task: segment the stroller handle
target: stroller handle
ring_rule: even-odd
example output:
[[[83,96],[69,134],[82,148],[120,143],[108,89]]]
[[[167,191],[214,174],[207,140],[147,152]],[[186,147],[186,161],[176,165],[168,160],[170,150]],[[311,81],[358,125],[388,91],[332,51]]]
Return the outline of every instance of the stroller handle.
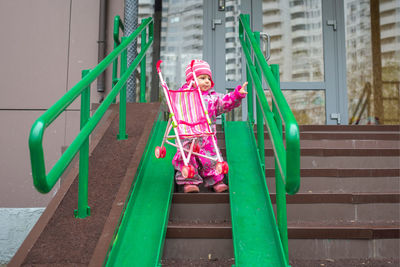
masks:
[[[157,63],[156,68],[157,68],[157,72],[160,73],[161,71],[160,66],[163,61],[161,60],[160,59]]]

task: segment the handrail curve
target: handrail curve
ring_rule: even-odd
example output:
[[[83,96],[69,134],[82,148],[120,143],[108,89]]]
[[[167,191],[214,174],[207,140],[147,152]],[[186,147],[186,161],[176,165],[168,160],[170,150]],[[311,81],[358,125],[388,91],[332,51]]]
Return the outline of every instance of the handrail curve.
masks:
[[[268,130],[283,181],[285,184],[286,192],[290,194],[294,194],[298,192],[300,185],[300,141],[299,128],[296,120],[272,72],[270,67],[265,59],[248,22],[246,23],[244,13],[239,16],[240,24],[239,37],[246,59],[246,63],[250,70],[250,74],[255,84],[257,98],[262,107],[262,112],[267,124]],[[258,77],[255,66],[252,64],[250,47],[246,45],[244,33],[248,37],[255,58],[260,66],[263,73],[268,83],[272,93],[272,99],[278,109],[279,114],[285,126],[286,150],[282,140],[279,137],[279,132],[274,122],[274,116],[268,104],[262,85],[262,81]]]
[[[42,193],[48,193],[53,187],[74,157],[101,119],[106,111],[120,91],[133,71],[139,64],[144,57],[146,52],[153,42],[152,29],[154,20],[150,17],[142,20],[142,24],[128,37],[121,42],[116,48],[95,67],[52,106],[34,122],[30,132],[29,141],[29,146],[33,179],[35,188]],[[112,63],[143,30],[147,29],[149,26],[149,35],[147,43],[129,67],[123,74],[119,80],[89,120],[59,159],[46,175],[46,169],[43,148],[43,141],[44,133],[47,128],[84,90],[88,88],[93,81]]]

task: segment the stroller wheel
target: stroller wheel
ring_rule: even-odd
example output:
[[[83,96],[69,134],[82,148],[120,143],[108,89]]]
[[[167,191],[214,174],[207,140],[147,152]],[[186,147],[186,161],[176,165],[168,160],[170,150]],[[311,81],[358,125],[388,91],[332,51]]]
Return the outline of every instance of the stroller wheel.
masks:
[[[162,154],[161,152],[161,158],[164,158],[166,155],[166,148],[164,145],[162,148],[161,146],[161,150]]]
[[[224,174],[228,173],[229,169],[229,167],[227,163],[227,162],[224,161],[223,164],[223,172]]]
[[[165,147],[161,147],[157,146],[155,149],[155,154],[156,158],[164,158],[166,154],[166,149]]]
[[[183,166],[181,170],[182,176],[185,178],[192,178],[194,175],[195,171],[193,166],[191,165],[187,165],[189,166]]]
[[[224,162],[218,162],[216,165],[216,173],[219,174],[224,174],[228,173],[229,167],[227,163],[228,162],[222,161]]]

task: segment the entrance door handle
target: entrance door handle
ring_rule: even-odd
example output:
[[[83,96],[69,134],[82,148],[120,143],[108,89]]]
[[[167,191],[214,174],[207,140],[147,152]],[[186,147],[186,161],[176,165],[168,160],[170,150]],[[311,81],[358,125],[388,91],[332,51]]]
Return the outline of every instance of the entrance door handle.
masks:
[[[341,123],[341,118],[340,113],[331,113],[330,117],[331,117],[332,120],[335,119],[337,120],[337,124],[340,125]]]
[[[212,19],[212,30],[215,30],[216,26],[217,25],[218,25],[222,24],[222,20],[220,19]]]
[[[327,25],[329,26],[333,26],[333,30],[336,31],[337,29],[337,27],[336,20],[327,20]]]

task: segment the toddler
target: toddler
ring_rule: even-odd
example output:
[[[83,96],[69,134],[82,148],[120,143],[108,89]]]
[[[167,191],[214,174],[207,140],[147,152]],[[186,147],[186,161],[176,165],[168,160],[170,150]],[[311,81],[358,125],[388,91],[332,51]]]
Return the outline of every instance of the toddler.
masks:
[[[195,60],[193,66],[193,71],[195,72],[205,105],[212,123],[211,127],[214,132],[216,131],[216,118],[223,113],[228,112],[241,105],[241,101],[246,95],[247,81],[242,86],[238,85],[234,91],[225,95],[217,93],[213,90],[214,84],[209,64],[202,60]],[[181,155],[178,151],[174,157],[172,163],[177,171],[175,177],[177,185],[184,185],[184,193],[199,192],[198,185],[204,182],[206,187],[213,187],[214,191],[218,193],[226,191],[229,187],[223,182],[224,174],[216,174],[215,168],[216,162],[205,158],[192,155],[189,162],[195,169],[195,175],[191,178],[184,178],[180,170],[184,163]],[[198,144],[200,148],[199,154],[211,156],[215,156],[216,152],[214,148],[212,138],[216,139],[216,135],[199,138]],[[189,89],[188,87],[193,78],[191,63],[186,67],[186,83],[179,90]],[[182,142],[182,146],[189,149],[191,143],[191,139],[187,139]]]

